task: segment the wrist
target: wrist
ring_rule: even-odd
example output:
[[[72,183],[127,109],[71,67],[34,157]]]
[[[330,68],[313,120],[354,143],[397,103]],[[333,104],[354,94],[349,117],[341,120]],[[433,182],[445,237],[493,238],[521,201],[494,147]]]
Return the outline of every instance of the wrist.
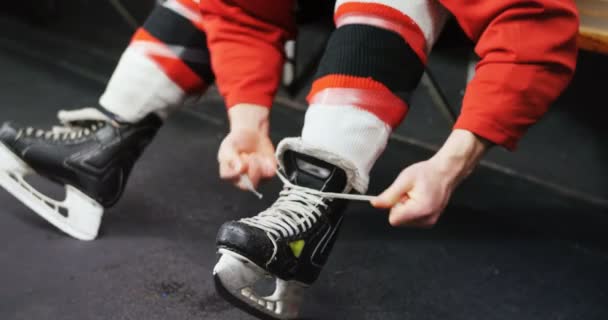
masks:
[[[486,151],[490,148],[491,144],[487,141],[466,130],[456,129],[450,135],[444,144],[440,149],[430,160],[438,169],[442,174],[453,180],[457,183],[468,176],[474,169],[481,160]]]
[[[268,133],[269,127],[269,108],[263,106],[251,104],[238,104],[228,108],[228,116],[230,123],[230,131],[251,130]]]

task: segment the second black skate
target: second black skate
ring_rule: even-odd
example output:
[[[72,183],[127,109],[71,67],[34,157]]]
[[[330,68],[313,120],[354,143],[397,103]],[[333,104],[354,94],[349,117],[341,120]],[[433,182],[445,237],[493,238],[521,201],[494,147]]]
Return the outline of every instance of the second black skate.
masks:
[[[143,151],[155,135],[163,121],[153,113],[137,123],[131,124],[118,123],[97,109],[88,108],[74,111],[60,112],[59,117],[63,125],[49,130],[45,130],[5,123],[0,129],[0,185],[45,219],[63,231],[76,238],[84,240],[93,240],[97,235],[104,209],[113,205],[121,196],[132,168]],[[51,199],[37,190],[24,179],[26,175],[37,174],[66,187],[66,198],[62,201]]]

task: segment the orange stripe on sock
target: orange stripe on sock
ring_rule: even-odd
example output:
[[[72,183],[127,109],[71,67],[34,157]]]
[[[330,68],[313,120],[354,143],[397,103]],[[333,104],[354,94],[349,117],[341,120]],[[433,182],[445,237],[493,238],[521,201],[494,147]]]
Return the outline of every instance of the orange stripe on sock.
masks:
[[[390,91],[386,86],[370,77],[366,78],[354,76],[347,75],[331,74],[320,78],[314,81],[311,89],[307,97],[308,100],[318,92],[324,89],[328,88],[337,87],[356,88],[360,89],[385,90]]]
[[[307,98],[309,104],[348,105],[364,110],[373,114],[392,128],[396,127],[404,118],[408,110],[408,106],[405,102],[390,91],[387,87],[371,78],[367,78],[343,75],[328,75],[315,81]]]
[[[192,70],[176,55],[171,56],[154,54],[153,52],[145,52],[145,54],[159,66],[169,78],[179,86],[187,93],[197,93],[202,92],[207,85],[204,80],[200,77]],[[135,34],[132,39],[132,43],[139,41],[150,42],[164,46],[170,52],[170,48],[161,41],[142,28],[140,28]]]

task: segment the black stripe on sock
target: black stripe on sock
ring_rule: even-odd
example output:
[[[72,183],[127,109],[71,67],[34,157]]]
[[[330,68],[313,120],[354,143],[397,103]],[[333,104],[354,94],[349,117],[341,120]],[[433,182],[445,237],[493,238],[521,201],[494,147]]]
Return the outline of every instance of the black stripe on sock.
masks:
[[[315,80],[327,75],[336,74],[364,77],[370,77],[388,87],[392,92],[406,100],[409,95],[417,86],[424,71],[424,65],[416,54],[400,35],[391,31],[368,25],[353,24],[340,27],[333,32],[317,71]]]
[[[162,6],[157,6],[152,12],[145,22],[143,28],[152,35],[164,43],[171,45],[176,45],[194,49],[202,53],[201,57],[197,57],[197,61],[191,61],[183,59],[184,63],[190,67],[194,72],[205,80],[205,82],[210,83],[214,81],[214,75],[211,68],[209,51],[207,46],[205,33],[199,29],[187,19],[167,8]]]

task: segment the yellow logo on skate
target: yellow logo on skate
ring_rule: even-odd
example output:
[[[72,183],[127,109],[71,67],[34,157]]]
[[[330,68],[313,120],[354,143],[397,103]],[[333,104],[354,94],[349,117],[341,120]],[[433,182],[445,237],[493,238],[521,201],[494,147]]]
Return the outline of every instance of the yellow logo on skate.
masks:
[[[293,253],[296,258],[299,258],[301,254],[305,244],[305,241],[303,240],[299,240],[289,243],[289,245]]]

